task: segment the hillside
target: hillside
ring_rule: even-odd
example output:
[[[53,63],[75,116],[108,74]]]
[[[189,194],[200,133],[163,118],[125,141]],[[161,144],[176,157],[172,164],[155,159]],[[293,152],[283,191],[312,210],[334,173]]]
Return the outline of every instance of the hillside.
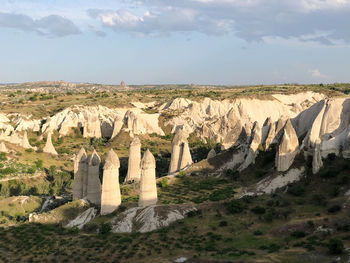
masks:
[[[259,262],[348,262],[350,258],[350,153],[350,101],[347,84],[231,87],[161,86],[150,87],[132,86],[125,90],[110,90],[102,84],[97,90],[88,84],[78,84],[42,82],[10,85],[1,88],[0,125],[0,228],[0,261],[9,262]],[[119,173],[121,204],[113,213],[100,216],[100,206],[85,197],[81,200],[73,200],[73,191],[77,183],[77,164],[96,167],[94,175],[102,184],[108,167]],[[140,156],[148,149],[155,162],[156,188],[158,199],[156,205],[141,207],[138,202],[142,191],[141,182],[124,182],[128,169],[130,142],[139,137]],[[106,165],[110,149],[115,151],[114,165]],[[87,160],[78,159],[80,148],[85,150]],[[177,168],[171,169],[175,161]]]

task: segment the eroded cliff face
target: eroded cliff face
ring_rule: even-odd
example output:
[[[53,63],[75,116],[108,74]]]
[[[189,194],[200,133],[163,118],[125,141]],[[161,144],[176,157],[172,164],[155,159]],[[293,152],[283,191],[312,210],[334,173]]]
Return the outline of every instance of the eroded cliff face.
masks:
[[[130,108],[116,108],[112,109],[101,106],[71,106],[52,116],[37,121],[28,116],[23,116],[19,114],[6,114],[0,113],[0,140],[27,148],[31,147],[26,136],[25,130],[41,131],[45,136],[57,130],[60,136],[65,136],[71,133],[74,127],[79,129],[84,137],[102,137],[113,138],[123,131],[129,132],[131,137],[154,133],[160,135],[164,135],[163,126],[171,125],[173,134],[180,130],[187,134],[193,133],[202,139],[209,138],[222,144],[223,149],[234,148],[232,156],[222,167],[243,170],[255,162],[259,152],[269,150],[272,145],[277,145],[276,164],[277,170],[284,171],[288,170],[293,164],[294,157],[299,153],[303,154],[307,158],[312,158],[313,170],[315,174],[323,165],[322,159],[332,153],[345,158],[350,158],[350,98],[339,98],[327,99],[325,95],[311,92],[289,95],[278,94],[263,98],[239,98],[231,100],[214,100],[207,98],[197,101],[193,101],[183,98],[177,98],[159,106],[156,101],[147,104],[155,113],[151,114],[144,112],[145,104],[134,102]]]

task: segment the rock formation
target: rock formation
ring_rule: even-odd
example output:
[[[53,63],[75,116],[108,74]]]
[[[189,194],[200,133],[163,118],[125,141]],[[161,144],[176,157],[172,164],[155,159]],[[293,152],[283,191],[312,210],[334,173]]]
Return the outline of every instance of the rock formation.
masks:
[[[255,163],[256,156],[258,155],[258,151],[259,147],[261,144],[261,134],[262,132],[257,122],[255,122],[250,136],[247,141],[247,151],[248,153],[245,159],[243,164],[237,169],[240,171],[242,171],[247,168],[250,164]]]
[[[127,175],[125,179],[125,182],[132,182],[134,181],[139,182],[141,177],[141,166],[140,168],[141,160],[141,144],[140,139],[136,136],[135,136],[132,141],[130,145],[129,152],[128,168]]]
[[[121,130],[123,125],[124,125],[123,118],[124,120],[124,117],[118,116],[114,119],[113,128],[113,129],[112,133],[111,138],[112,139],[119,134]]]
[[[50,131],[47,136],[47,138],[45,146],[43,149],[43,152],[48,153],[54,155],[58,155],[52,143],[52,137],[51,139],[52,135]]]
[[[101,125],[100,121],[96,115],[88,114],[87,116],[87,120],[83,129],[83,137],[86,138],[96,137],[97,138],[101,138],[102,134],[101,133]]]
[[[90,154],[87,160],[88,165],[87,184],[86,197],[91,203],[99,205],[101,204],[101,183],[99,177],[99,168],[101,160],[95,150],[94,151],[91,155]]]
[[[207,157],[207,159],[210,159],[215,157],[216,156],[216,152],[215,149],[211,149],[208,154]]]
[[[84,148],[81,148],[76,157],[74,161],[74,173],[73,194],[73,199],[81,199],[85,197],[86,196],[87,176],[88,167],[87,160],[87,156]]]
[[[1,142],[0,145],[0,152],[8,153],[8,150],[4,142]]]
[[[121,203],[121,198],[119,182],[119,172],[120,162],[118,157],[116,153],[111,149],[108,153],[105,162],[103,174],[102,188],[101,203],[101,215],[105,215],[111,213],[117,209]]]
[[[19,144],[22,147],[26,149],[35,149],[35,147],[32,147],[29,143],[27,135],[27,131],[25,131],[23,136]]]
[[[187,214],[191,211],[195,211],[197,210],[195,206],[190,204],[183,204],[179,205],[155,205],[144,207],[134,207],[127,210],[119,214],[119,213],[111,220],[112,228],[112,233],[125,233],[138,232],[142,233],[149,232],[168,226],[172,223],[178,220],[184,219]]]
[[[147,151],[145,152],[141,162],[141,178],[140,187],[139,206],[142,207],[153,205],[157,204],[157,195],[156,176],[155,172],[156,164],[155,159],[151,152],[147,149]]]
[[[277,171],[287,171],[293,163],[295,156],[298,154],[299,150],[299,141],[290,119],[289,118],[285,125],[283,131],[283,135],[280,143],[278,147],[278,150],[276,156],[276,165]]]
[[[187,140],[187,136],[183,130],[184,129],[179,129],[175,135],[172,142],[171,163],[170,161],[169,173],[173,173],[178,171],[192,164],[192,159],[189,148]]]

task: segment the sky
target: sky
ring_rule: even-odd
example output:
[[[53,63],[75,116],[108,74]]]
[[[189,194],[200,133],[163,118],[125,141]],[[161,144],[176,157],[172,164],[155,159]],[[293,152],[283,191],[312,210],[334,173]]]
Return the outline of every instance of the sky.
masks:
[[[123,80],[128,84],[181,84],[238,85],[300,83],[321,83],[350,82],[350,0],[90,0],[0,0],[0,83],[6,83],[48,80],[62,80],[72,82],[84,82],[110,84],[118,84]]]

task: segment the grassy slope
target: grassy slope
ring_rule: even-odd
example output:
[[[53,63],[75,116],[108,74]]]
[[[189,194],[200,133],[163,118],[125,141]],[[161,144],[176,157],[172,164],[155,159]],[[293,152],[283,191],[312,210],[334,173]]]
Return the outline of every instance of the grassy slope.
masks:
[[[244,210],[230,214],[225,203],[233,199],[233,193],[222,189],[239,187],[240,179],[233,181],[201,177],[188,177],[180,178],[172,185],[160,189],[160,203],[184,201],[191,202],[192,198],[207,195],[209,200],[200,200],[198,206],[200,212],[159,231],[146,234],[96,234],[90,230],[96,228],[92,223],[86,231],[65,230],[57,226],[29,224],[24,224],[1,231],[0,241],[2,250],[1,257],[11,259],[10,262],[23,261],[31,258],[34,262],[111,262],[172,262],[176,257],[183,256],[193,257],[198,259],[229,260],[251,262],[329,262],[336,257],[328,253],[327,245],[330,239],[335,237],[342,240],[346,246],[350,247],[350,218],[349,203],[344,196],[344,192],[350,188],[349,169],[344,160],[333,160],[334,165],[315,176],[310,176],[298,183],[293,184],[286,193],[283,188],[271,196],[266,195],[239,201]],[[214,197],[217,190],[226,193],[224,200],[210,201],[210,196]],[[330,213],[328,209],[338,203],[343,207],[340,211]],[[251,211],[256,206],[264,207],[265,213],[257,214]],[[332,228],[334,232],[316,232],[317,227]],[[347,253],[339,256],[343,263],[348,257]],[[135,205],[135,201],[126,201],[125,205],[131,204]],[[329,186],[339,187],[335,193]],[[95,222],[103,223],[103,217]],[[296,230],[299,234],[293,234]]]
[[[333,178],[320,178],[311,175],[309,180],[300,183],[304,188],[300,196],[279,192],[275,195],[256,198],[244,202],[245,210],[236,214],[229,214],[222,203],[233,198],[233,193],[228,189],[237,189],[242,185],[246,186],[261,179],[272,168],[268,160],[262,160],[262,165],[258,165],[248,169],[238,177],[234,175],[234,181],[208,179],[204,176],[178,179],[172,185],[159,189],[159,203],[182,203],[193,202],[198,204],[202,213],[186,219],[158,232],[147,234],[117,235],[99,235],[88,232],[77,233],[73,230],[66,230],[54,225],[21,224],[0,231],[0,261],[20,262],[32,260],[36,262],[101,262],[171,262],[177,256],[194,256],[198,258],[225,259],[267,262],[329,262],[332,256],[328,254],[325,245],[331,237],[335,236],[342,239],[349,248],[349,231],[343,221],[350,222],[348,208],[333,214],[327,212],[327,208],[335,204],[341,204],[345,202],[343,195],[344,191],[350,188],[348,183],[341,182],[342,178],[350,173],[341,160],[333,161],[325,165],[330,169],[342,171]],[[43,117],[54,113],[61,108],[76,104],[99,104],[111,107],[126,105],[133,99],[147,102],[156,99],[160,102],[177,97],[187,97],[194,99],[210,96],[219,99],[241,96],[266,95],[277,92],[286,93],[308,90],[320,91],[335,96],[343,93],[345,86],[336,87],[332,90],[318,86],[259,87],[227,89],[207,90],[167,90],[122,92],[106,97],[98,97],[87,94],[59,95],[58,98],[47,101],[27,101],[28,94],[20,94],[13,98],[0,93],[3,102],[0,111],[31,113],[36,117]],[[69,151],[69,155],[62,154],[58,158],[42,153],[29,153],[16,148],[21,154],[12,155],[18,162],[31,164],[38,159],[43,160],[45,169],[53,165],[68,171],[72,170],[71,154],[76,153],[83,144],[91,148],[91,140],[74,137],[65,137],[62,143],[56,146],[56,149],[65,148]],[[121,134],[110,142],[95,145],[101,157],[111,148],[115,148],[125,167],[129,138],[127,134]],[[150,148],[154,154],[168,155],[171,140],[159,137],[145,136],[142,140],[144,148]],[[299,239],[291,237],[288,229],[300,229],[306,233],[311,232],[310,219],[315,226],[323,225],[341,229],[332,234],[311,234]],[[137,191],[124,187],[125,206],[135,206]],[[266,211],[264,215],[257,215],[249,210],[258,205],[264,207]],[[220,193],[224,193],[225,200],[213,201]],[[266,214],[273,214],[273,222],[267,222]],[[321,195],[321,203],[315,203],[315,195]],[[254,235],[255,230],[260,230],[263,235]],[[25,99],[23,104],[17,104],[21,97]],[[34,138],[38,135],[33,133],[28,136]],[[334,186],[339,186],[338,190],[330,189]],[[54,138],[54,143],[58,141],[57,134]],[[103,222],[103,217],[96,222]],[[333,194],[339,190],[338,196]]]

